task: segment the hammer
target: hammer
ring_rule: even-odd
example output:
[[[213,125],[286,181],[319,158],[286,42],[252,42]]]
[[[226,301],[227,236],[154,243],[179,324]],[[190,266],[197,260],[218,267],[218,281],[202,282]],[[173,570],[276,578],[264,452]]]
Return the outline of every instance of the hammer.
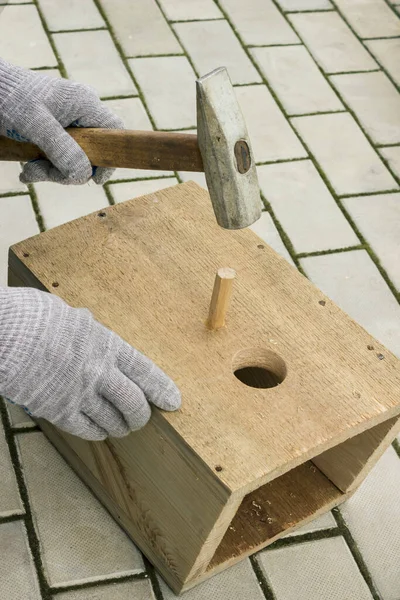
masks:
[[[225,229],[243,229],[255,222],[261,215],[261,202],[255,163],[244,119],[226,69],[222,67],[196,80],[197,96],[197,135],[181,133],[144,131],[114,130],[95,128],[67,128],[68,132],[82,148],[93,165],[102,167],[181,171],[204,171],[211,200],[218,224]],[[32,143],[19,142],[0,136],[0,161],[26,161],[45,157],[40,149]]]

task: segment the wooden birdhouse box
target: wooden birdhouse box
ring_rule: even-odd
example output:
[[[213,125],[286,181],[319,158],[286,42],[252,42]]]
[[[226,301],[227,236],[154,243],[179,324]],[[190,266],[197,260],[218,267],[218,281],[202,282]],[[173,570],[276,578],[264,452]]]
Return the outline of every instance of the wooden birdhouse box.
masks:
[[[182,393],[182,408],[173,414],[154,409],[148,426],[123,438],[91,443],[72,436],[43,421],[39,422],[44,432],[177,593],[183,591],[251,554],[342,502],[354,491],[400,429],[400,361],[249,230],[229,231],[217,227],[207,192],[190,182],[104,209],[24,241],[10,248],[9,285],[30,286],[56,294],[73,306],[86,307],[104,324],[157,363],[177,384]],[[237,273],[225,327],[211,329],[207,325],[212,287],[217,269],[228,266]]]

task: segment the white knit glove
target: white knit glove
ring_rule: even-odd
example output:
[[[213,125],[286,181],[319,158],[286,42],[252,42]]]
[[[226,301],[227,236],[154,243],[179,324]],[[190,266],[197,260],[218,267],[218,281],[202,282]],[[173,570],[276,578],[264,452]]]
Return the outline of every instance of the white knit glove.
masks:
[[[150,403],[164,410],[171,411],[180,407],[180,392],[170,378],[151,361],[124,341],[120,337],[97,322],[87,309],[73,309],[56,296],[30,288],[0,288],[0,393],[15,403],[23,406],[34,416],[44,418],[66,431],[86,439],[101,440],[109,436],[120,437],[144,426],[150,418],[151,412]]]
[[[64,79],[49,77],[42,73],[26,70],[12,65],[0,58],[0,135],[24,142],[30,141],[37,145],[45,154],[49,160],[40,159],[26,163],[20,177],[22,183],[30,183],[42,181],[51,181],[63,184],[85,184],[92,178],[98,184],[104,184],[113,173],[113,169],[92,167],[88,158],[81,148],[64,129],[69,126],[117,129],[125,128],[122,120],[111,112],[100,100],[95,91],[85,85]]]

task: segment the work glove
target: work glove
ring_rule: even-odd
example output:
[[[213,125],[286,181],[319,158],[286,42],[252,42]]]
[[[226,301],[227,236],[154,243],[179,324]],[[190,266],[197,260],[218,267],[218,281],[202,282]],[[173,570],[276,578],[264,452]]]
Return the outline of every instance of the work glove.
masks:
[[[164,410],[172,411],[180,407],[180,393],[171,379],[151,361],[115,334],[96,321],[88,310],[72,308],[56,296],[30,288],[0,288],[0,394],[15,403],[24,406],[32,416],[45,418],[63,430],[88,440],[102,440],[108,436],[121,437],[144,426],[150,418],[152,404]]]
[[[83,84],[23,69],[12,65],[0,58],[0,134],[22,142],[33,142],[45,153],[49,160],[40,159],[26,163],[19,178],[24,184],[42,181],[49,181],[65,184],[85,184],[92,178],[98,184],[104,184],[113,173],[113,169],[92,167],[88,158],[82,149],[64,129],[70,126],[104,128],[111,129],[124,127],[122,120],[102,104],[95,91]]]

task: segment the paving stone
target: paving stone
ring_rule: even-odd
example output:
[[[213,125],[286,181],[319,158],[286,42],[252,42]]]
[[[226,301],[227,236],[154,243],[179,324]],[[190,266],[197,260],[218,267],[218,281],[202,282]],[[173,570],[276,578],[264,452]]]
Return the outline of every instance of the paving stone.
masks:
[[[19,176],[21,172],[21,168],[19,162],[0,162],[0,194],[15,192],[19,192],[23,191],[27,192],[27,188],[24,184],[19,181]]]
[[[31,236],[39,233],[39,230],[31,202],[30,198],[27,194],[26,196],[14,196],[0,198],[0,212],[1,216],[0,223],[0,285],[6,285],[7,281],[8,255],[9,246]]]
[[[257,579],[251,566],[250,561],[247,559],[215,576],[194,588],[185,592],[184,596],[185,600],[230,600],[234,599],[247,600],[266,600],[258,584]],[[163,580],[159,579],[160,585],[164,600],[173,600],[180,597],[175,595],[168,587]]]
[[[333,198],[321,177],[310,160],[265,165],[258,167],[258,174],[260,186],[265,198],[269,201],[276,216],[289,237],[297,253],[319,251],[356,245],[361,243]]]
[[[380,68],[337,12],[331,11],[327,12],[306,13],[289,15],[289,18],[314,58],[324,71],[330,73],[350,71],[364,71]]]
[[[300,11],[323,10],[332,10],[333,6],[329,0],[277,0],[277,2],[283,10],[288,11]]]
[[[208,189],[204,173],[200,172],[178,172],[179,176],[183,182],[189,181],[193,181],[205,189]]]
[[[174,176],[170,178],[165,178],[144,180],[131,182],[126,182],[111,184],[109,188],[116,203],[122,202],[163,189],[170,186],[177,185],[178,181]]]
[[[374,583],[384,600],[398,600],[400,588],[400,571],[399,567],[400,543],[400,505],[399,500],[400,478],[400,460],[394,449],[390,447],[386,452],[354,495],[342,506],[341,511],[371,575]]]
[[[388,273],[389,277],[396,287],[400,290],[399,232],[400,228],[400,193],[382,194],[374,196],[365,196],[348,198],[343,200],[344,204],[350,215],[365,238],[377,255],[382,265]]]
[[[216,5],[213,0],[190,0],[190,3],[186,0],[160,0],[160,3],[168,19],[172,21],[183,20],[204,20],[216,18],[222,18],[222,14]]]
[[[159,57],[155,58],[148,58],[134,59],[129,62],[136,79],[144,94],[146,101],[157,127],[161,129],[180,129],[196,126],[196,107],[195,84],[196,76],[187,58],[183,57]]]
[[[270,214],[268,212],[264,211],[258,221],[249,227],[256,234],[279,254],[294,266],[293,261],[283,242]]]
[[[366,251],[360,250],[303,258],[301,263],[306,273],[317,286],[339,306],[370,333],[400,358],[400,307],[393,295]]]
[[[390,144],[400,142],[400,95],[394,86],[384,73],[380,72],[338,75],[330,78],[344,100],[357,116],[362,126],[376,144]]]
[[[309,149],[313,154],[335,190],[339,194],[354,194],[397,189],[397,184],[351,115],[347,113],[309,116],[292,119],[292,123]]]
[[[83,186],[63,186],[56,183],[45,182],[35,184],[39,207],[47,230],[77,218],[84,216],[109,205],[108,200],[102,187],[97,185],[93,181]]]
[[[41,548],[45,572],[50,585],[62,586],[100,580],[107,578],[138,573],[144,570],[141,554],[81,481],[67,465],[59,454],[39,431],[17,436],[24,474]]]
[[[54,34],[53,38],[64,64],[69,77],[92,86],[103,97],[119,95],[128,95],[136,93],[136,89],[113,43],[108,31],[88,31],[81,32]]]
[[[9,453],[8,447],[2,425],[0,421],[0,480],[1,484],[0,489],[0,518],[9,516],[15,514],[23,514],[23,508],[19,493],[15,476]],[[0,555],[3,555],[2,546],[0,541]],[[1,594],[1,580],[0,583],[0,597],[3,598]],[[1,524],[0,526],[0,540],[1,538]],[[1,571],[1,560],[0,562],[0,573]]]
[[[232,21],[235,28],[246,45],[262,45],[285,44],[300,43],[299,38],[277,8],[272,0],[247,0],[245,3],[241,0],[221,0],[221,5],[225,10]]]
[[[151,585],[149,581],[132,581],[130,582],[114,583],[97,587],[70,591],[58,594],[53,597],[53,600],[112,600],[139,600],[156,600]]]
[[[265,551],[259,555],[259,563],[267,579],[273,590],[276,600],[350,600],[372,600],[372,596],[365,581],[358,568],[343,538],[339,537],[331,538],[297,544],[274,550]]]
[[[393,146],[395,147],[379,148],[378,152],[388,161],[390,166],[395,174],[400,178],[400,146]]]
[[[0,524],[0,552],[1,556],[0,567],[0,597],[4,600],[41,600],[41,595],[32,557],[28,546],[28,542],[24,526],[21,521]]]
[[[57,66],[57,60],[53,52],[46,34],[41,23],[36,7],[32,4],[23,5],[9,6],[5,7],[1,14],[0,25],[0,56],[4,59],[25,68],[32,68],[48,66]],[[18,33],[16,36],[16,29]]]
[[[141,131],[152,130],[152,126],[149,118],[140,99],[138,98],[125,98],[106,101],[106,106],[116,114],[121,117],[124,122],[126,129],[136,130]],[[134,169],[117,169],[110,180],[123,179],[148,178],[173,175],[173,172],[152,170]]]
[[[343,14],[355,31],[361,38],[382,37],[388,37],[400,35],[400,21],[384,0],[348,0],[336,0],[336,6]]]
[[[166,21],[155,0],[100,0],[103,8],[122,48],[125,56],[130,57],[148,55],[181,53],[182,49]]]
[[[104,27],[105,23],[98,10],[93,0],[39,0],[39,5],[42,10],[48,27],[50,31],[93,28]]]
[[[256,162],[263,162],[284,159],[306,157],[307,153],[302,144],[286,119],[267,87],[262,85],[235,87],[235,92],[243,113],[251,141]]]
[[[333,528],[337,527],[336,522],[331,512],[328,512],[300,528],[291,533],[284,537],[289,537],[306,534]]]
[[[265,76],[277,95],[287,113],[291,115],[320,112],[335,111],[343,109],[342,104],[319,70],[306,48],[302,46],[287,46],[285,47],[255,48],[251,51],[261,68]]]
[[[186,50],[191,58],[200,76],[204,75],[222,65],[226,67],[233,84],[243,84],[256,83],[262,80],[226,20],[215,20],[213,21],[205,21],[178,23],[173,26]]]
[[[392,77],[396,83],[400,85],[400,39],[382,39],[380,40],[376,40],[366,41],[365,44],[369,49],[378,61],[387,71]]]
[[[35,427],[35,423],[29,416],[20,406],[14,405],[10,403],[5,401],[5,404],[12,428],[16,427],[29,429],[30,428]]]

